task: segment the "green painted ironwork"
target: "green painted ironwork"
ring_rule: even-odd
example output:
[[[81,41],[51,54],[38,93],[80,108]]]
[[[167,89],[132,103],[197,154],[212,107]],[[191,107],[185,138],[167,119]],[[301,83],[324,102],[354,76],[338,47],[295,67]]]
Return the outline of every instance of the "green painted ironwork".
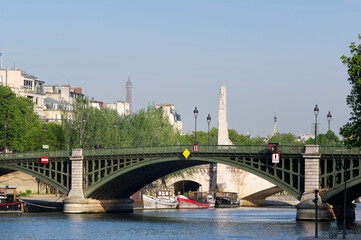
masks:
[[[20,171],[29,174],[54,187],[60,191],[67,194],[70,190],[70,182],[71,168],[69,162],[70,151],[41,151],[37,152],[8,153],[0,156],[0,168],[8,169],[16,171]],[[49,156],[49,163],[45,164],[41,164],[41,156]]]
[[[329,149],[322,154],[321,153],[320,166],[320,185],[322,190],[324,191],[323,200],[325,202],[335,203],[342,200],[344,188],[344,179],[347,183],[347,197],[350,202],[360,196],[361,196],[361,154],[356,152],[360,149],[336,148],[334,149]],[[342,166],[346,166],[346,176],[342,167],[339,171],[336,169],[336,161],[341,161]]]
[[[300,198],[304,188],[304,163],[301,152],[305,150],[303,146],[280,146],[281,160],[279,164],[272,164],[271,154],[266,145],[257,146],[253,145],[247,146],[199,146],[199,152],[193,153],[186,159],[182,154],[186,148],[192,153],[192,146],[175,146],[109,149],[83,150],[85,170],[85,193],[86,197],[102,198],[115,198],[130,195],[147,184],[165,175],[184,168],[199,165],[211,163],[220,163],[229,165],[250,172],[263,178],[279,186],[295,197]]]

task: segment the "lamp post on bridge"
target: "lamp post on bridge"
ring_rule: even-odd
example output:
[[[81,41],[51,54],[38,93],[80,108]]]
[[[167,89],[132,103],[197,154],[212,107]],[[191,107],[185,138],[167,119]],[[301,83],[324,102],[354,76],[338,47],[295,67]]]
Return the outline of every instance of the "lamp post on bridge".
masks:
[[[314,108],[315,120],[315,145],[317,145],[317,116],[319,112],[319,107],[318,109],[317,103]]]
[[[195,139],[194,144],[197,145],[197,124],[198,110],[196,106],[194,110],[193,113],[194,111],[195,123]]]
[[[210,144],[210,127],[211,117],[209,113],[207,117],[208,129],[208,147]]]
[[[113,123],[114,129],[114,148],[116,144],[116,132],[117,122],[115,119]]]
[[[328,145],[330,145],[330,124],[332,117],[332,113],[331,115],[330,110],[327,115],[328,125]]]

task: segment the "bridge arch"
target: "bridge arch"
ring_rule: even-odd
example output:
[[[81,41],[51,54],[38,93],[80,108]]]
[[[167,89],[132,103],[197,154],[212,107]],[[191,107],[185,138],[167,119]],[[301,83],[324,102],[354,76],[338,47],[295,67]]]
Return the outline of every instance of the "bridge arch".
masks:
[[[46,165],[38,163],[25,164],[23,163],[8,165],[0,165],[0,168],[15,171],[19,171],[29,175],[37,178],[47,184],[55,188],[61,192],[67,195],[70,190],[70,177],[69,175],[70,169],[66,162],[64,168],[63,162],[52,162]],[[60,167],[61,170],[57,170],[60,169],[56,166],[60,166],[63,165],[63,167]]]
[[[87,187],[84,193],[86,197],[100,199],[123,198],[128,197],[146,185],[168,174],[185,168],[212,163],[220,163],[244,170],[264,179],[272,183],[281,188],[299,200],[303,192],[303,172],[301,161],[302,155],[287,156],[290,158],[280,166],[273,164],[270,155],[263,154],[263,155],[213,156],[194,155],[187,159],[180,154],[172,156],[168,156],[146,159],[148,158],[127,159],[127,163],[120,168],[114,171],[109,171],[109,169],[114,169],[114,165],[111,160],[107,163],[98,163],[99,166],[103,164],[102,173],[97,170],[91,171],[87,171],[86,182]],[[94,161],[108,161],[99,159]]]

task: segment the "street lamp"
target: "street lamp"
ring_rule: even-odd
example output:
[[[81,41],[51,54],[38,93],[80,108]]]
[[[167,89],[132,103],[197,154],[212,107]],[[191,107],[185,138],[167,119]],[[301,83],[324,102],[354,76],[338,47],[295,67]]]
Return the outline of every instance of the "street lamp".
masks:
[[[116,143],[116,132],[117,122],[115,119],[113,123],[114,129],[114,147]]]
[[[346,239],[346,173],[347,175],[346,166],[346,160],[343,165],[341,162],[341,160],[337,160],[336,163],[336,170],[340,171],[342,167],[344,171],[343,181],[344,179],[344,197],[343,214],[344,212],[343,221],[343,239]]]
[[[317,116],[319,112],[319,107],[318,109],[317,103],[314,108],[315,120],[315,145],[317,145]]]
[[[210,127],[211,117],[209,113],[207,117],[208,129],[208,147],[210,144]]]
[[[330,110],[327,115],[328,125],[328,145],[330,145],[330,124],[332,117],[332,113],[331,115]]]
[[[195,141],[194,143],[196,146],[197,142],[197,122],[198,110],[196,106],[194,110],[195,124]]]
[[[6,134],[7,122],[5,119],[4,124],[4,156],[5,158],[6,148]]]

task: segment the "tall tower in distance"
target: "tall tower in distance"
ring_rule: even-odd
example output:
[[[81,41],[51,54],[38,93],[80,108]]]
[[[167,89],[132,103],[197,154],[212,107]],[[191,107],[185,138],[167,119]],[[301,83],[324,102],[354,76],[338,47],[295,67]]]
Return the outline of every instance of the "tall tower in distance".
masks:
[[[129,104],[129,111],[131,115],[132,112],[132,82],[130,80],[130,71],[128,71],[128,80],[126,84],[126,100]]]

